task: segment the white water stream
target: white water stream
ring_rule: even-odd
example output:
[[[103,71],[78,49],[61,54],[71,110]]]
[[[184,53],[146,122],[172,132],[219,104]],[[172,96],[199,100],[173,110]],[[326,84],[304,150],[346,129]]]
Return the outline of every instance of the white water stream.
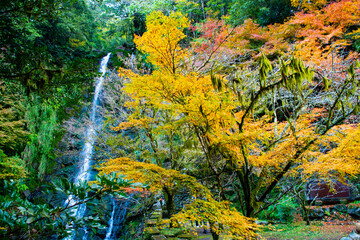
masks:
[[[115,201],[112,197],[112,201],[113,209],[111,215],[111,217],[108,224],[108,227],[106,235],[105,240],[111,240],[111,237],[114,224],[114,218],[116,206],[115,203]]]
[[[97,80],[95,88],[95,92],[94,97],[92,103],[92,109],[90,115],[90,124],[87,129],[85,137],[85,144],[82,153],[81,152],[82,160],[80,166],[81,166],[76,176],[75,181],[77,185],[81,182],[90,180],[91,176],[92,157],[96,135],[97,130],[101,127],[101,116],[96,115],[99,104],[99,99],[105,77],[105,74],[107,70],[107,66],[111,53],[108,53],[102,60],[100,66],[99,72],[101,73],[101,77]],[[86,204],[80,204],[77,209],[74,209],[74,214],[79,218],[83,218],[85,214],[86,208]],[[64,205],[72,205],[76,203],[76,199],[74,199],[74,196],[69,196]],[[83,236],[83,240],[87,240],[87,229],[83,229],[84,233]],[[76,232],[75,234],[75,230],[71,239],[75,239]]]

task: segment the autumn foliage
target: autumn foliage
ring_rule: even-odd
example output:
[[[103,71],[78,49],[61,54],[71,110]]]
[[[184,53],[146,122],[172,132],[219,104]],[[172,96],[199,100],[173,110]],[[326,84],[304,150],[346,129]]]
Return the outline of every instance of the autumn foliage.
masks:
[[[321,9],[315,8],[307,12],[297,12],[294,17],[290,17],[284,24],[276,24],[265,27],[261,27],[252,20],[247,20],[241,25],[234,28],[226,25],[224,21],[220,21],[210,20],[204,23],[198,25],[197,29],[201,34],[193,46],[196,51],[202,51],[210,48],[214,49],[225,37],[227,33],[231,33],[226,44],[222,44],[221,53],[227,55],[232,54],[233,61],[237,61],[244,62],[248,64],[252,62],[250,58],[260,58],[260,51],[272,59],[279,57],[287,57],[290,55],[295,55],[318,70],[321,69],[328,70],[342,66],[343,70],[346,62],[348,66],[359,54],[350,47],[359,35],[358,24],[360,20],[360,3],[356,0],[342,0],[344,1],[334,2]],[[213,36],[208,32],[212,31],[217,34]],[[305,4],[309,1],[300,1]]]
[[[105,172],[115,171],[148,184],[150,188],[163,190],[168,199],[173,198],[177,187],[188,186],[192,191],[201,188],[207,199],[197,199],[173,218],[180,222],[187,220],[208,220],[218,234],[225,234],[238,239],[252,237],[254,227],[249,218],[255,217],[270,205],[280,199],[293,185],[283,187],[285,192],[270,200],[270,195],[284,179],[291,179],[295,183],[305,177],[341,177],[358,174],[359,170],[356,156],[359,134],[358,130],[344,138],[355,126],[347,124],[349,120],[358,121],[359,103],[359,62],[355,60],[359,54],[351,49],[352,39],[344,37],[359,20],[359,1],[346,0],[333,3],[320,10],[321,2],[307,12],[298,12],[283,24],[261,27],[252,20],[247,20],[243,25],[232,28],[223,21],[211,20],[190,29],[200,32],[200,37],[193,42],[189,48],[182,47],[180,43],[185,37],[183,30],[190,25],[185,17],[177,13],[166,16],[156,11],[147,18],[148,33],[134,39],[139,50],[148,55],[148,61],[155,65],[155,70],[149,74],[140,74],[127,69],[119,69],[119,75],[125,79],[124,91],[132,98],[125,105],[132,110],[127,121],[112,129],[119,131],[132,128],[147,129],[150,133],[146,136],[151,140],[170,128],[173,137],[181,130],[193,138],[192,148],[202,151],[202,156],[197,159],[213,180],[211,192],[194,178],[184,174],[188,169],[171,169],[175,164],[167,165],[155,159],[148,163],[121,158],[108,161],[103,167]],[[239,203],[242,214],[228,204],[226,191],[230,188],[237,193],[233,199]],[[216,208],[212,214],[208,215],[208,209]],[[174,152],[173,144],[169,152]]]

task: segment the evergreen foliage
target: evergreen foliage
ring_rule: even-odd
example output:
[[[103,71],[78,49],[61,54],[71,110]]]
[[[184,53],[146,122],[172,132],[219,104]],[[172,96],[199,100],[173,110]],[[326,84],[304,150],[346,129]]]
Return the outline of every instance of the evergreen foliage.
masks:
[[[24,116],[25,108],[23,105],[22,87],[17,84],[11,83],[6,83],[0,80],[0,148],[4,153],[12,156],[16,155],[20,155],[23,149],[26,142],[26,138],[28,134],[25,130],[25,125]]]
[[[36,173],[39,178],[43,178],[47,174],[51,173],[56,165],[55,159],[56,157],[54,151],[61,136],[61,125],[57,118],[57,114],[54,108],[50,104],[42,103],[42,104],[35,98],[28,104],[25,119],[27,123],[29,134],[29,140],[23,154],[23,157],[29,170],[34,176]]]
[[[276,23],[282,23],[285,19],[291,15],[291,4],[290,0],[253,0],[239,0],[241,1],[236,1],[231,5],[230,14],[230,20],[233,25],[240,25],[246,20],[250,18],[256,22],[263,26]]]

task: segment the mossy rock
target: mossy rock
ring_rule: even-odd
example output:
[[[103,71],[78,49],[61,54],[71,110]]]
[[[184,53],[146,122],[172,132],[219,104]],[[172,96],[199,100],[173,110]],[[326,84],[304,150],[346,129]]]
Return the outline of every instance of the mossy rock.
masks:
[[[161,235],[156,235],[158,236],[152,236],[151,239],[154,240],[158,240],[167,239],[165,237]]]
[[[161,233],[168,238],[169,237],[175,237],[179,235],[184,233],[184,230],[180,228],[169,228],[162,230]]]
[[[149,227],[155,227],[158,221],[155,219],[150,219],[146,221],[146,226]]]
[[[159,235],[160,233],[159,229],[155,227],[146,227],[148,228],[144,228],[146,229],[144,230],[146,234],[151,235]]]
[[[193,240],[197,238],[193,235],[188,233],[183,233],[185,234],[181,234],[177,236],[178,238],[182,239]]]
[[[342,204],[337,204],[339,205],[335,205],[334,208],[335,211],[343,213],[347,213],[348,209],[346,205]]]
[[[150,219],[155,219],[160,220],[162,217],[162,213],[161,212],[159,213],[155,212],[151,214],[153,215],[150,216]]]

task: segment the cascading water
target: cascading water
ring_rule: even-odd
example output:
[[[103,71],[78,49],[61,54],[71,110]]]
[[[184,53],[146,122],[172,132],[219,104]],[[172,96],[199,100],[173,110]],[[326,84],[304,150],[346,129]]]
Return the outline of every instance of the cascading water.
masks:
[[[96,135],[97,130],[101,127],[101,116],[97,115],[97,111],[99,104],[99,99],[105,77],[105,74],[107,70],[107,66],[111,53],[108,53],[102,60],[100,66],[99,72],[101,73],[101,77],[97,80],[95,88],[95,92],[92,104],[92,107],[90,115],[90,124],[86,133],[85,138],[85,144],[83,150],[81,154],[82,158],[81,166],[77,175],[75,179],[75,184],[85,181],[89,181],[91,177],[92,156]],[[80,204],[78,208],[74,210],[74,214],[79,218],[84,217],[86,209],[86,204]],[[72,205],[76,203],[74,196],[69,196],[66,201],[65,205]],[[83,240],[87,240],[87,229],[83,229]],[[75,239],[75,231],[73,235],[71,239]]]
[[[130,201],[127,199],[119,200],[115,200],[113,197],[112,201],[113,209],[111,215],[111,217],[109,221],[105,240],[112,240],[117,239],[116,236],[117,231],[118,233],[121,226],[121,225],[125,219],[128,207],[129,207]]]
[[[113,228],[114,224],[114,219],[115,211],[116,207],[114,198],[112,198],[112,202],[113,208],[110,219],[108,224],[109,226],[107,230],[105,240],[110,240],[111,238]]]

